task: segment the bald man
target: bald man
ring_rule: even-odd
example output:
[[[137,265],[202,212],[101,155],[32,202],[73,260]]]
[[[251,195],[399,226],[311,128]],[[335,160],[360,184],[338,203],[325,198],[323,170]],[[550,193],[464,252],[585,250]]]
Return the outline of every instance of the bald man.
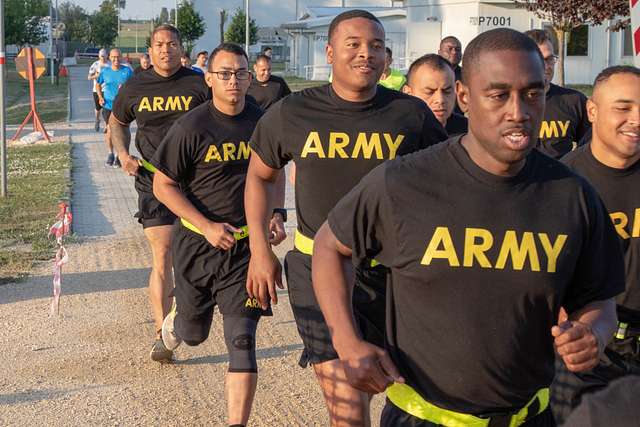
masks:
[[[131,69],[122,63],[122,56],[120,50],[115,48],[110,51],[109,58],[111,66],[102,70],[96,81],[96,88],[100,104],[102,107],[102,112],[105,123],[109,123],[109,119],[113,106],[114,101],[122,85],[131,77],[133,73]],[[105,163],[105,167],[110,167],[119,168],[121,165],[119,160],[115,155],[112,144],[110,127],[106,126],[105,143],[108,153]]]
[[[595,80],[593,96],[587,103],[587,113],[593,128],[592,136],[590,141],[564,157],[562,161],[590,181],[603,201],[616,230],[623,249],[626,269],[626,291],[617,297],[618,330],[613,340],[607,346],[598,366],[586,373],[571,373],[559,365],[552,395],[554,413],[559,422],[563,421],[574,407],[578,405],[584,395],[604,388],[611,381],[627,374],[640,375],[640,190],[640,134],[640,69],[629,66],[615,66],[603,70]]]

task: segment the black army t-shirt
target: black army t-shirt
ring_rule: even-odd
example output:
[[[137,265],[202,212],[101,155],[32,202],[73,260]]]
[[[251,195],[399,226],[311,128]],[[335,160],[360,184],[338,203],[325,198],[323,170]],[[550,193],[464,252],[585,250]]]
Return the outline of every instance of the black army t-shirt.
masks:
[[[330,85],[324,85],[291,94],[271,107],[259,122],[251,141],[251,148],[267,166],[280,170],[289,160],[294,160],[296,165],[296,207],[299,231],[312,239],[334,205],[372,169],[385,160],[421,149],[446,139],[446,134],[425,103],[417,98],[378,86],[376,95],[367,102],[349,102],[339,98]]]
[[[626,271],[626,291],[617,297],[618,311],[619,320],[640,325],[640,161],[625,169],[617,169],[606,166],[600,162],[593,156],[590,142],[565,156],[562,161],[589,180],[601,197],[617,232],[623,249]]]
[[[265,111],[272,105],[278,101],[291,93],[290,89],[284,80],[280,77],[271,75],[269,79],[265,82],[261,82],[254,78],[252,80],[248,91],[248,95],[252,96],[260,106]]]
[[[122,123],[128,124],[135,120],[138,126],[136,134],[136,147],[145,160],[150,160],[171,126],[175,120],[186,112],[193,109],[210,98],[210,91],[201,75],[182,66],[176,73],[169,77],[160,76],[152,69],[134,76],[122,87],[115,102],[113,112],[116,119]]]
[[[539,389],[549,386],[554,376],[554,348],[550,330],[556,323],[560,305],[571,313],[593,301],[611,298],[624,290],[623,266],[617,237],[601,203],[592,187],[562,164],[534,150],[528,157],[526,165],[516,177],[500,177],[487,173],[473,162],[460,142],[460,136],[446,142],[382,165],[362,180],[330,213],[328,223],[338,239],[353,250],[354,262],[373,257],[391,269],[391,280],[388,288],[387,337],[391,356],[405,379],[423,398],[445,408],[477,415],[523,407]]]
[[[591,127],[586,110],[586,97],[581,92],[551,84],[546,96],[545,114],[539,131],[538,148],[546,154],[555,158],[559,158],[574,149]]]
[[[454,111],[447,121],[445,128],[446,132],[450,136],[465,134],[468,132],[468,121],[466,117],[455,112]]]
[[[177,120],[171,128],[150,162],[171,179],[179,183],[182,190],[191,203],[207,218],[215,222],[227,222],[235,226],[245,225],[244,206],[244,187],[250,156],[249,139],[262,113],[261,109],[253,103],[246,103],[243,112],[235,116],[229,116],[216,109],[212,102],[207,102]]]

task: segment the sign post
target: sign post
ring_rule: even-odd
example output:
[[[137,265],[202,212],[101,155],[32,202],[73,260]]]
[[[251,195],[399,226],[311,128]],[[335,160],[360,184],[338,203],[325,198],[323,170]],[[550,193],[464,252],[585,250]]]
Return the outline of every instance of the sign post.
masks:
[[[34,131],[40,131],[47,141],[51,143],[48,133],[47,133],[37,112],[36,105],[35,88],[34,84],[35,80],[42,76],[46,70],[46,58],[37,48],[27,47],[22,50],[16,58],[16,67],[20,76],[29,80],[30,98],[31,109],[17,131],[12,141],[16,140],[29,119],[33,119],[33,123]]]
[[[631,25],[633,45],[634,59],[634,64],[636,67],[640,67],[640,0],[630,0],[630,5]]]

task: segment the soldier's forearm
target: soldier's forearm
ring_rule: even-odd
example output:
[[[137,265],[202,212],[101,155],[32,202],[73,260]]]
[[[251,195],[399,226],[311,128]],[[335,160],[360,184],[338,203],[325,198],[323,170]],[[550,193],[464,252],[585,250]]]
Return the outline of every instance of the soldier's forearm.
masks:
[[[123,157],[129,154],[129,151],[131,139],[131,135],[130,130],[128,125],[124,125],[119,122],[111,115],[109,122],[111,133],[111,140],[116,151],[119,157]]]

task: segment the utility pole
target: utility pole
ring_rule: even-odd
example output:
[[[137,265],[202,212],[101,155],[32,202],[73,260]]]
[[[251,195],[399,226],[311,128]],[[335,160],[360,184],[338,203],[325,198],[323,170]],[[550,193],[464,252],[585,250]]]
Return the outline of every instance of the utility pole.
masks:
[[[135,19],[135,26],[136,30],[135,37],[135,52],[138,53],[138,16],[136,16]]]
[[[178,10],[179,6],[178,2],[180,1],[176,0],[175,3],[175,11],[174,15],[175,27],[178,28]]]
[[[249,0],[245,0],[245,48],[247,55],[249,55],[250,35],[249,31],[250,27],[249,14]]]
[[[6,138],[5,105],[5,48],[4,33],[5,29],[4,22],[4,0],[0,0],[0,197],[7,197],[7,155]]]

